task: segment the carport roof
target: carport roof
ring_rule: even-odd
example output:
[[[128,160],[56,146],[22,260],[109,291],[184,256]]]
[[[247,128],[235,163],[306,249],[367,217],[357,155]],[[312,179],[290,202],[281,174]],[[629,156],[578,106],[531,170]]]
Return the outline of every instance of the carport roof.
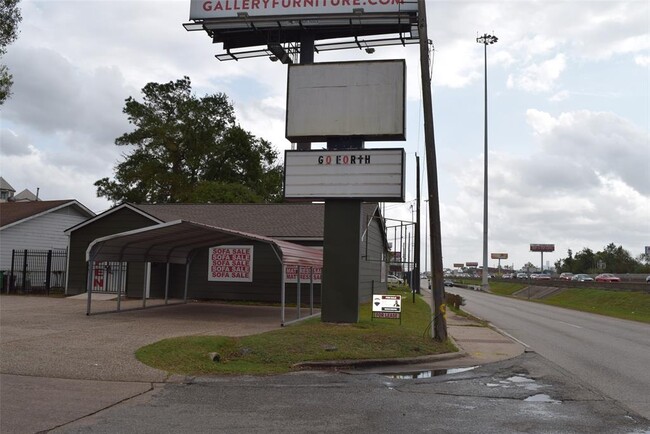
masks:
[[[86,252],[86,261],[149,262],[174,263],[185,264],[192,252],[196,249],[251,240],[265,243],[270,245],[274,248],[283,264],[288,265],[313,266],[318,267],[322,266],[322,251],[317,249],[253,234],[208,225],[184,220],[177,220],[126,232],[111,235],[96,239],[89,246]]]

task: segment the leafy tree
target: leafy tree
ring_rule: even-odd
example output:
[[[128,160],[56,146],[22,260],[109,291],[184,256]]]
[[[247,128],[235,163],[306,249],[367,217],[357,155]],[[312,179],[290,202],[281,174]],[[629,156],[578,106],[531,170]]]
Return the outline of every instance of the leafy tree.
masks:
[[[568,248],[567,254],[567,258],[559,260],[555,262],[555,267],[558,272],[572,272],[575,260],[574,261],[572,250]]]
[[[98,196],[117,202],[126,201],[137,203],[214,202],[249,202],[276,201],[281,198],[282,168],[277,162],[277,153],[267,141],[256,138],[236,124],[233,108],[225,94],[219,93],[198,98],[192,93],[190,79],[186,77],[177,81],[162,84],[149,82],[143,89],[143,102],[128,97],[123,111],[135,128],[132,132],[126,133],[116,139],[116,146],[129,146],[132,150],[115,168],[115,180],[104,178],[96,182]]]
[[[628,251],[619,246],[618,247],[613,243],[608,244],[610,245],[605,246],[604,250],[596,254],[597,261],[601,261],[605,263],[605,271],[613,273],[629,273],[633,272],[638,264]]]
[[[568,257],[563,259],[558,260],[555,264],[559,272],[563,272],[567,271],[575,273],[597,273],[606,272],[619,274],[628,273],[641,273],[650,272],[650,264],[643,264],[644,254],[637,258],[633,258],[630,253],[621,246],[617,246],[612,242],[602,250],[594,253],[591,249],[585,248],[572,257],[572,251],[568,249]],[[604,268],[598,268],[599,263],[604,263]]]
[[[17,39],[18,29],[18,25],[22,19],[18,6],[19,0],[0,0],[0,58],[6,53],[6,47]],[[13,83],[13,78],[6,65],[0,63],[0,105],[2,105],[11,94],[11,87]]]
[[[587,273],[591,272],[596,269],[596,260],[594,252],[588,248],[582,248],[584,249],[575,254],[575,258],[571,272],[576,273]]]

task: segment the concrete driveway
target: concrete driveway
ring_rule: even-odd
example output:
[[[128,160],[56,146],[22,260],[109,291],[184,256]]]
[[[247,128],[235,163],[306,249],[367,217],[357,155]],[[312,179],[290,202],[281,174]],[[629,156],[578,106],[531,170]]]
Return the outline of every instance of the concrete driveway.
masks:
[[[244,306],[205,302],[156,307],[145,310],[136,310],[86,316],[86,299],[15,296],[2,295],[0,299],[0,433],[22,433],[46,431],[110,407],[120,402],[151,391],[156,383],[182,380],[182,378],[168,378],[167,373],[147,366],[137,361],[134,354],[139,347],[165,338],[189,335],[210,335],[239,336],[259,333],[280,328],[280,307]],[[110,311],[116,308],[116,302],[93,300],[93,312]],[[140,306],[142,301],[129,301],[121,303],[123,309]],[[295,308],[287,314],[296,315]],[[161,304],[159,300],[147,304]]]
[[[15,296],[2,296],[0,306],[0,373],[56,378],[119,381],[156,382],[165,381],[166,373],[143,365],[135,359],[134,352],[142,346],[165,338],[189,335],[208,335],[243,336],[280,328],[280,309],[276,307],[234,305],[206,302],[184,304],[86,316],[86,301],[77,299]],[[93,312],[115,309],[116,301],[93,301]],[[122,309],[140,305],[140,301],[122,303]]]

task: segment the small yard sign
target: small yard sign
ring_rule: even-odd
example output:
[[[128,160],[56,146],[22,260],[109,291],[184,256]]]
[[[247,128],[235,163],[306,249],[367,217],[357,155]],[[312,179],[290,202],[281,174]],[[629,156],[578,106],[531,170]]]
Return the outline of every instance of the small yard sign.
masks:
[[[377,294],[373,296],[372,315],[373,318],[379,318],[400,319],[401,322],[401,295],[383,295]]]

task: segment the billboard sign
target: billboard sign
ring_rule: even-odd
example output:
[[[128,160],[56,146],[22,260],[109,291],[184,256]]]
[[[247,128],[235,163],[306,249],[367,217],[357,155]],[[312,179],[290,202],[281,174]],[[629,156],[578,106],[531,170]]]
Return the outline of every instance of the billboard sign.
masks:
[[[491,253],[491,259],[508,259],[508,254],[506,253]]]
[[[454,263],[453,266],[455,268],[461,268],[465,266],[463,263]]]
[[[284,16],[322,15],[339,14],[352,14],[361,9],[364,13],[386,13],[413,12],[417,11],[417,2],[401,0],[280,0],[190,0],[190,20],[234,18],[241,17]]]
[[[364,200],[404,202],[405,198],[404,176],[405,178],[405,153],[403,149],[360,149],[356,150],[327,150],[285,151],[284,194],[286,200],[359,199]]]
[[[404,59],[395,60],[340,62],[290,65],[288,73],[286,117],[286,138],[292,142],[313,141],[326,141],[330,138],[343,137],[352,137],[368,141],[406,140],[405,120],[406,98],[406,64]]]
[[[209,248],[208,261],[208,281],[237,282],[253,282],[253,245],[223,245]]]
[[[530,251],[533,252],[554,252],[555,248],[554,244],[530,244]]]
[[[476,267],[478,266],[478,262],[466,262],[466,266],[469,267]]]

